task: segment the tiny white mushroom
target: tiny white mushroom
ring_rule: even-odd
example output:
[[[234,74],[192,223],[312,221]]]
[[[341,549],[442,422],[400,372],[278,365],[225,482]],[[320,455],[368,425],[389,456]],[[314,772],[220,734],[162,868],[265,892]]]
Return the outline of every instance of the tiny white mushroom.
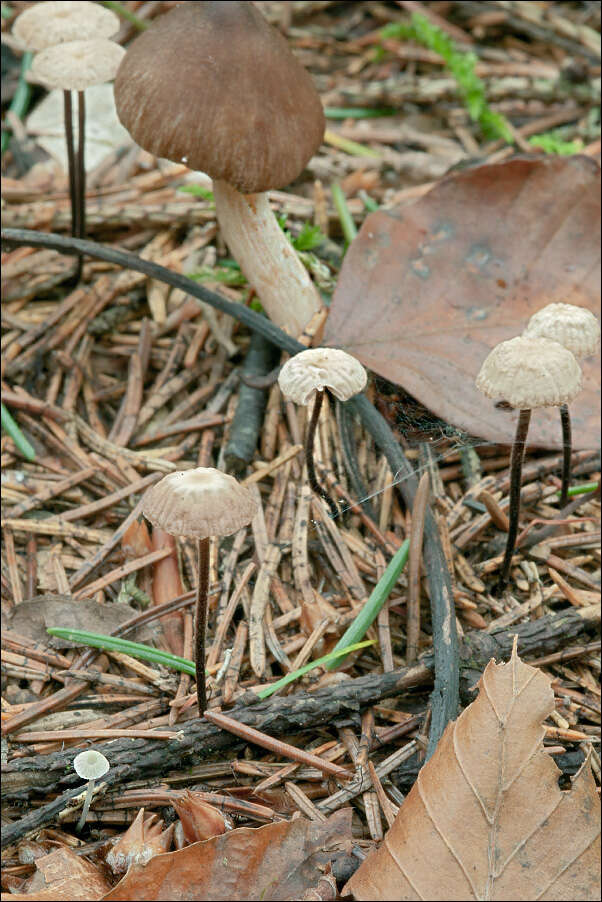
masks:
[[[92,798],[95,782],[108,773],[110,766],[109,762],[103,754],[93,749],[89,749],[77,755],[73,762],[73,767],[79,777],[88,781],[87,789],[81,816],[76,826],[76,832],[80,832],[83,828],[86,821]]]

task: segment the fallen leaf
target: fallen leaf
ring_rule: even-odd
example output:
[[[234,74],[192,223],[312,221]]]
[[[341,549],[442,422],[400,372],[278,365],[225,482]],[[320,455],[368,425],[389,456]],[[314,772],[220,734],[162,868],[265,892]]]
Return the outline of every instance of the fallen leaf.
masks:
[[[555,707],[549,677],[521,661],[514,650],[510,663],[497,665],[491,660],[479,682],[479,696],[446,730],[431,760],[424,766],[379,849],[369,855],[342,891],[359,900],[592,900],[600,898],[600,808],[589,760],[579,770],[568,793],[558,787],[559,769],[543,746],[543,721]]]
[[[107,605],[101,604],[91,599],[84,599],[75,601],[72,597],[55,593],[46,593],[17,605],[8,612],[2,611],[2,628],[10,629],[41,643],[55,648],[72,647],[81,647],[81,643],[77,643],[55,637],[49,637],[46,630],[50,627],[60,627],[84,630],[106,634],[110,633],[123,623],[139,613],[136,609],[124,603],[116,602]],[[153,630],[143,626],[128,637],[140,641],[146,641],[153,636]]]
[[[155,813],[145,816],[144,808],[141,808],[136,817],[128,829],[116,842],[107,854],[105,859],[114,874],[121,876],[126,873],[129,867],[134,863],[145,865],[150,859],[159,854],[164,853],[170,848],[174,831],[174,823],[163,831],[164,824]]]
[[[437,416],[467,432],[495,442],[510,442],[514,436],[516,413],[498,409],[475,388],[474,381],[483,360],[496,344],[521,333],[534,311],[551,302],[562,301],[584,306],[600,317],[600,167],[586,156],[521,158],[453,173],[413,204],[369,214],[345,258],[326,325],[323,344],[346,349],[371,370],[403,388]],[[600,426],[600,357],[583,361],[584,389],[571,406],[574,447],[598,447]],[[551,448],[561,448],[562,440],[557,411],[538,410],[531,420],[529,443]]]
[[[36,870],[29,884],[29,892],[16,894],[2,893],[0,899],[5,900],[26,900],[32,902],[39,900],[48,900],[52,902],[72,901],[93,902],[101,899],[109,888],[109,884],[100,873],[96,867],[67,847],[61,847],[35,860]]]
[[[182,826],[182,833],[184,841],[189,844],[206,840],[216,835],[222,834],[232,827],[232,823],[214,806],[203,800],[200,793],[186,790],[173,799],[173,806]]]
[[[234,902],[241,900],[288,900],[300,897],[308,887],[316,884],[322,874],[320,867],[330,860],[330,850],[351,839],[351,809],[335,812],[324,824],[302,818],[270,824],[257,828],[239,828],[177,851],[155,857],[144,867],[133,865],[118,885],[104,897],[106,902],[120,900],[166,900],[227,900]]]

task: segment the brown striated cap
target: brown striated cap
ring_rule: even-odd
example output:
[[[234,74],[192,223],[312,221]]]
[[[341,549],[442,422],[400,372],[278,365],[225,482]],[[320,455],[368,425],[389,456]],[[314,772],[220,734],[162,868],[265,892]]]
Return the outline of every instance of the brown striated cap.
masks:
[[[114,78],[125,51],[121,46],[107,39],[66,42],[47,48],[34,56],[31,68],[31,78],[49,88],[54,89],[82,91],[92,86],[109,82]]]
[[[570,351],[578,359],[586,358],[595,354],[600,340],[600,324],[592,312],[586,308],[564,303],[552,303],[539,310],[531,317],[523,335],[532,338],[547,338],[558,342]]]
[[[120,26],[119,17],[110,10],[95,2],[75,2],[75,0],[45,0],[28,8],[16,18],[12,32],[17,41],[27,50],[36,52],[61,43],[81,40],[109,38],[116,34]]]
[[[213,468],[200,468],[170,473],[149,489],[144,496],[142,511],[144,515],[153,525],[172,535],[201,538],[230,535],[249,523],[257,513],[258,505],[254,495],[233,477]]]
[[[292,357],[284,364],[280,372],[278,382],[284,397],[298,404],[307,405],[316,391],[322,391],[327,387],[339,401],[345,401],[364,389],[367,379],[366,369],[353,357],[340,349],[328,348],[314,348],[303,351]]]
[[[476,387],[488,397],[505,400],[512,407],[518,409],[531,409],[542,407],[558,406],[570,403],[581,389],[582,379],[581,369],[573,354],[557,342],[543,338],[529,338],[520,336],[497,345],[486,358],[476,379]]]
[[[293,56],[285,39],[271,27],[251,2],[193,2],[189,0],[160,17],[132,43],[120,67],[115,83],[115,100],[119,118],[135,140],[146,151],[207,173],[214,179],[224,180],[246,195],[284,186],[295,180],[321,143],[325,124],[322,105],[309,74]]]

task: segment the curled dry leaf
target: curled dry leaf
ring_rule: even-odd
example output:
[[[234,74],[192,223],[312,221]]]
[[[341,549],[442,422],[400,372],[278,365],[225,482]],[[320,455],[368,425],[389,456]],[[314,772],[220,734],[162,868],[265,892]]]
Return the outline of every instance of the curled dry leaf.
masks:
[[[118,840],[106,856],[106,861],[115,875],[120,876],[126,873],[131,864],[135,863],[143,865],[156,855],[167,852],[171,845],[174,828],[173,824],[163,831],[163,820],[157,820],[157,815],[153,814],[144,816],[144,808],[141,808],[136,817],[128,829]]]
[[[510,663],[498,665],[490,661],[479,683],[479,696],[446,730],[431,760],[424,766],[379,849],[367,857],[343,890],[359,900],[589,900],[600,899],[600,806],[588,760],[574,778],[571,792],[562,792],[558,785],[559,770],[543,746],[543,721],[555,707],[549,677],[521,661],[514,650]]]
[[[25,900],[32,902],[43,900],[50,902],[67,902],[73,901],[91,902],[102,899],[110,886],[96,867],[67,847],[61,847],[35,860],[36,870],[29,884],[27,893],[1,894],[1,900]]]
[[[323,344],[344,348],[371,370],[403,388],[439,417],[471,434],[496,442],[512,441],[515,429],[515,414],[495,407],[473,384],[484,358],[497,343],[520,334],[535,311],[553,301],[577,304],[600,316],[600,167],[585,156],[565,157],[543,156],[481,166],[450,174],[416,203],[369,214],[346,255],[326,325]],[[582,448],[598,447],[600,425],[600,355],[583,361],[584,389],[571,406],[574,441]],[[552,448],[561,446],[561,431],[554,411],[539,411],[530,424],[529,442]]]
[[[241,900],[288,900],[301,897],[308,886],[316,885],[323,872],[320,868],[331,859],[331,850],[351,840],[351,809],[344,809],[334,814],[324,823],[312,822],[303,818],[275,823],[258,828],[238,828],[201,843],[196,843],[178,851],[155,857],[144,867],[134,864],[118,885],[103,898],[108,902],[146,900],[150,902],[154,900],[197,900],[237,902]]]
[[[182,825],[184,839],[188,844],[206,840],[214,836],[222,834],[232,827],[231,823],[219,810],[202,799],[200,794],[186,789],[181,795],[173,800],[173,805]]]

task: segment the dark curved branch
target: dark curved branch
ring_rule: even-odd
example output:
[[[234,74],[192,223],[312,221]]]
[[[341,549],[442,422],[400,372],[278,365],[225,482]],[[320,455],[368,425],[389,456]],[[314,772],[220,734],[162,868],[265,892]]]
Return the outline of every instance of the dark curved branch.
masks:
[[[432,716],[428,755],[432,754],[448,722],[457,716],[459,699],[459,655],[451,581],[434,519],[429,509],[425,520],[424,543],[425,567],[429,584],[435,660],[435,686],[432,698]],[[253,331],[258,332],[278,347],[292,355],[305,350],[305,346],[270,322],[266,317],[240,304],[232,302],[186,277],[130,253],[105,246],[93,241],[76,239],[32,230],[1,229],[2,240],[18,246],[44,247],[71,254],[76,252],[139,272],[177,288],[242,322]],[[399,480],[398,487],[408,508],[412,506],[417,483],[414,471],[385,420],[363,394],[347,402],[356,410],[365,428],[372,436],[387,460],[392,471]]]

